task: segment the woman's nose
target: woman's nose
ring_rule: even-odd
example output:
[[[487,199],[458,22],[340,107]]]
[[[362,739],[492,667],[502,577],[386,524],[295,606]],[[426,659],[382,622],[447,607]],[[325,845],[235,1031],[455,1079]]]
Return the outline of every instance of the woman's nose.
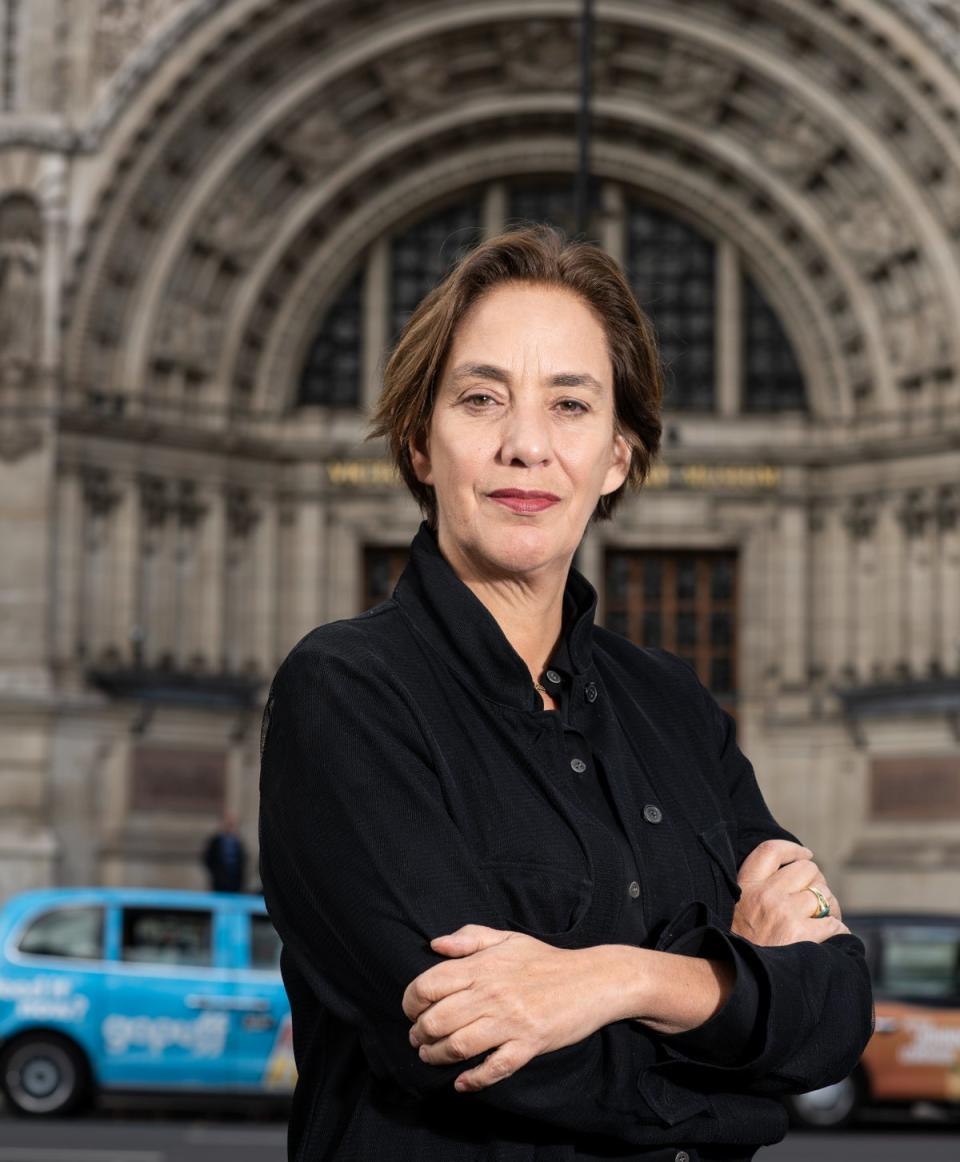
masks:
[[[520,463],[526,466],[533,466],[550,460],[550,441],[548,423],[542,407],[538,406],[514,406],[509,412],[502,429],[501,457],[505,463]]]

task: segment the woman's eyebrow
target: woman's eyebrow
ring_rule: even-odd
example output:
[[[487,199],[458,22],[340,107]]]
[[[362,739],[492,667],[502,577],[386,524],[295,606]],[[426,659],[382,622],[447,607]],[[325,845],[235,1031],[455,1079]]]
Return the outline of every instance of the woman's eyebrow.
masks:
[[[460,364],[451,374],[451,378],[456,382],[471,378],[478,378],[508,384],[511,378],[507,371],[494,365],[475,363]],[[588,372],[564,372],[551,375],[545,381],[549,386],[562,387],[587,387],[600,392],[602,387],[598,380]]]

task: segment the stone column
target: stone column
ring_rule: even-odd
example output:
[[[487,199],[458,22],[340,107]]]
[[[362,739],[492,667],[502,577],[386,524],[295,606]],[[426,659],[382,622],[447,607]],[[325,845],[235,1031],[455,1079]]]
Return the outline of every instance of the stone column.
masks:
[[[938,599],[935,605],[934,651],[942,673],[960,677],[960,486],[947,486],[939,488],[936,499],[936,522],[939,535],[938,574]]]
[[[623,187],[619,183],[605,182],[601,190],[601,243],[605,251],[624,269],[626,264],[626,213]]]
[[[140,490],[135,480],[129,480],[124,483],[113,522],[113,541],[110,559],[113,576],[110,612],[110,640],[107,646],[116,649],[119,658],[137,660],[141,632],[148,628],[140,622],[139,588],[141,579],[142,527],[142,511]]]
[[[82,567],[83,497],[79,473],[71,470],[63,473],[56,482],[57,504],[54,537],[54,573],[53,582],[55,589],[53,609],[52,655],[55,662],[60,664],[76,662],[77,656],[79,618],[85,614],[80,605],[80,582]]]
[[[390,338],[390,289],[391,267],[390,243],[388,238],[382,236],[372,244],[368,256],[363,289],[363,341],[361,367],[362,395],[361,405],[368,411],[374,408],[382,390],[382,377],[384,358]]]
[[[847,649],[848,629],[852,615],[849,600],[848,553],[847,536],[839,506],[833,504],[821,511],[824,527],[820,542],[820,552],[815,559],[814,566],[821,581],[815,612],[821,627],[823,668],[831,683],[840,678],[849,660]]]
[[[876,640],[875,657],[875,673],[890,680],[900,674],[905,663],[905,645],[903,629],[905,562],[906,557],[902,524],[898,508],[898,498],[889,497],[881,504],[878,514],[876,532],[876,553],[878,604],[878,618],[870,623]]]
[[[504,229],[509,210],[509,200],[507,187],[505,182],[492,182],[485,189],[483,209],[483,224],[484,236],[488,239],[497,235]]]
[[[778,556],[779,588],[779,666],[781,687],[803,689],[807,681],[808,617],[806,575],[807,539],[807,512],[802,503],[790,499],[779,512]]]
[[[936,539],[932,494],[927,490],[911,490],[905,495],[899,514],[905,537],[904,583],[900,617],[903,646],[900,676],[922,678],[930,676],[934,653],[932,634],[932,612],[934,604],[933,571],[935,567]]]
[[[276,497],[266,496],[262,499],[261,514],[251,542],[252,562],[251,576],[252,634],[251,653],[260,673],[268,678],[272,676],[275,666],[277,632],[276,628],[278,564],[278,511]]]
[[[851,539],[851,633],[850,654],[851,676],[863,684],[876,679],[875,665],[877,660],[876,642],[877,604],[877,563],[876,544],[874,539],[877,520],[876,502],[872,495],[860,495],[852,498],[846,514],[846,520]]]
[[[197,556],[196,585],[193,597],[197,610],[195,645],[194,652],[209,672],[216,672],[222,668],[224,611],[223,607],[226,525],[225,496],[219,484],[207,484],[199,495],[205,511],[196,544]]]
[[[717,373],[717,409],[722,416],[736,416],[741,410],[742,376],[742,282],[738,250],[732,241],[724,239],[717,244],[716,287]]]
[[[278,651],[282,656],[306,633],[326,619],[324,601],[326,583],[326,505],[320,497],[308,496],[298,500],[293,508],[293,524],[281,527],[282,559],[286,586],[281,605]]]

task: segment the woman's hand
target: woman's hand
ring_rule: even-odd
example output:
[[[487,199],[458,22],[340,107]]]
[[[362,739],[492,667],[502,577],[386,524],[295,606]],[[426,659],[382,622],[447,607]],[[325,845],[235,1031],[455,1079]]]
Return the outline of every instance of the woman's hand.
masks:
[[[431,941],[432,949],[450,959],[429,969],[411,981],[403,996],[403,1011],[413,1023],[410,1038],[424,1062],[448,1065],[494,1049],[481,1065],[458,1076],[454,1086],[459,1091],[476,1090],[505,1079],[537,1055],[581,1041],[615,1018],[615,990],[604,982],[595,949],[561,950],[527,935],[470,924]]]
[[[734,912],[732,931],[761,946],[778,946],[804,941],[822,942],[832,936],[850,931],[843,922],[840,906],[826,882],[809,849],[785,840],[767,840],[757,846],[742,863],[738,878],[742,893]],[[830,906],[830,916],[819,919],[812,918],[818,902],[809,887],[815,887],[823,894]]]

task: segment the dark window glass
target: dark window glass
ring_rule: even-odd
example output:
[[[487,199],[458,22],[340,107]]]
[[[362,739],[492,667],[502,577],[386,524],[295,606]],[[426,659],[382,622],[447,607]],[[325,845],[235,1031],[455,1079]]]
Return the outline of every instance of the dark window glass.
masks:
[[[711,646],[729,646],[732,640],[732,614],[728,612],[712,612],[710,620],[710,630]]]
[[[714,695],[725,695],[733,692],[733,679],[731,658],[723,656],[715,656],[711,658],[709,686]]]
[[[209,966],[212,962],[212,915],[209,911],[197,909],[125,908],[123,914],[121,960],[128,962],[189,966]]]
[[[627,556],[618,555],[611,558],[608,566],[607,577],[607,591],[608,601],[622,602],[628,598],[629,579],[629,562]]]
[[[391,246],[391,341],[395,342],[408,319],[421,300],[443,277],[462,255],[474,247],[481,238],[482,202],[475,197],[432,212],[429,216],[408,227],[394,237]]]
[[[647,558],[644,562],[644,599],[658,599],[661,593],[662,573],[662,561],[658,558]]]
[[[697,618],[695,612],[677,612],[676,637],[678,646],[685,647],[695,646],[697,642]]]
[[[886,995],[941,1000],[955,1000],[960,998],[960,930],[951,926],[906,925],[885,927],[879,992]]]
[[[639,302],[655,323],[665,370],[665,408],[681,410],[711,410],[714,406],[715,354],[715,245],[691,227],[663,211],[632,200],[628,204],[627,241],[627,266],[631,284]]]
[[[711,563],[711,598],[715,600],[726,600],[731,596],[733,583],[733,570],[731,562],[723,557]]]
[[[327,311],[310,348],[301,377],[298,403],[331,406],[354,407],[359,405],[362,334],[362,301],[363,273],[361,269],[349,281]]]
[[[753,280],[745,275],[743,282],[743,357],[744,377],[743,410],[758,412],[805,409],[806,401],[803,377],[793,349],[777,315]]]
[[[575,179],[573,174],[541,177],[534,181],[518,181],[509,189],[508,220],[511,225],[523,222],[542,222],[558,227],[570,237],[579,236],[577,229]],[[588,217],[584,236],[588,241],[600,242],[600,185],[595,181],[590,184]]]
[[[656,648],[662,648],[661,619],[660,613],[647,611],[643,616],[643,640],[641,644],[647,647]]]
[[[281,942],[268,916],[261,914],[252,914],[250,918],[250,966],[255,969],[279,970]]]
[[[682,558],[677,562],[676,575],[676,594],[678,599],[685,600],[692,600],[696,594],[696,560]]]
[[[397,547],[367,546],[364,550],[364,591],[361,598],[364,610],[389,599],[408,559],[408,549]]]
[[[103,911],[100,907],[79,906],[61,908],[45,912],[34,920],[25,931],[18,944],[19,951],[30,955],[72,958],[101,959],[103,954]]]
[[[627,613],[619,611],[608,612],[606,619],[606,625],[611,631],[629,638],[629,625]]]

